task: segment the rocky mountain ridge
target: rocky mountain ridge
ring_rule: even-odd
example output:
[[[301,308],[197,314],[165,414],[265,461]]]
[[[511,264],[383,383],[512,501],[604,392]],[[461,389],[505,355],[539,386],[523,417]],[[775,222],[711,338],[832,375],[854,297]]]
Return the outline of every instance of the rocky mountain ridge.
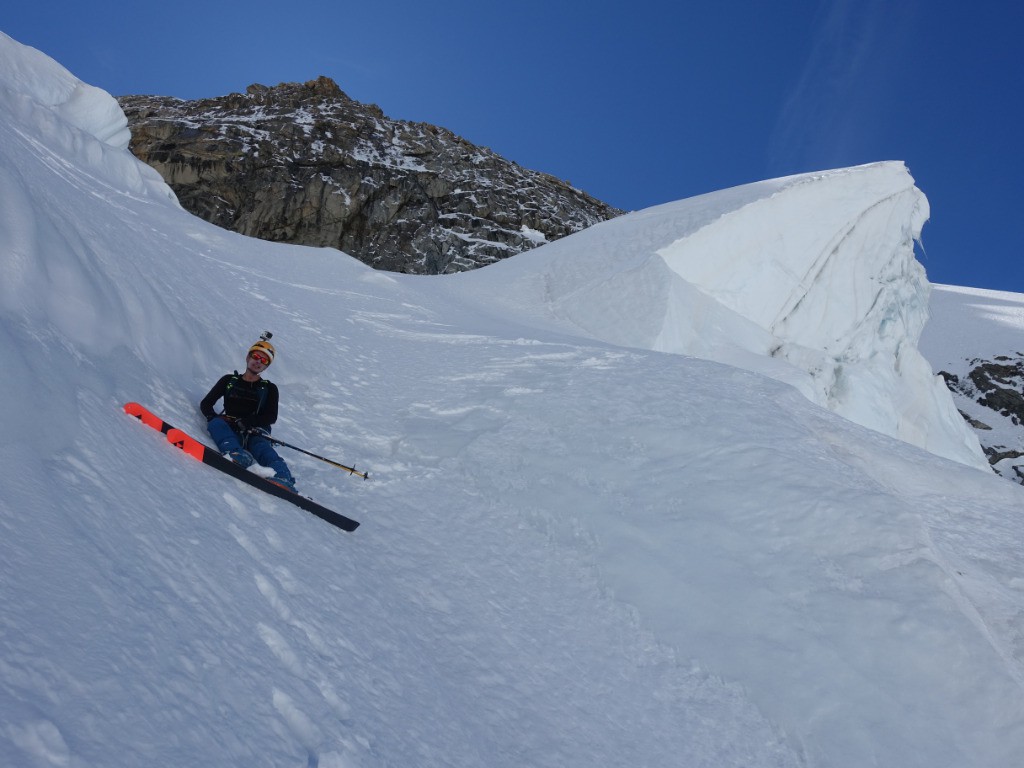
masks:
[[[554,240],[622,213],[551,175],[528,170],[439,126],[390,119],[376,106],[353,101],[328,77],[303,83],[285,83],[274,87],[252,84],[244,93],[190,101],[160,96],[124,96],[118,100],[129,120],[132,153],[159,171],[187,210],[214,224],[248,235],[268,240],[338,248],[377,268],[408,273],[439,274],[476,268]]]

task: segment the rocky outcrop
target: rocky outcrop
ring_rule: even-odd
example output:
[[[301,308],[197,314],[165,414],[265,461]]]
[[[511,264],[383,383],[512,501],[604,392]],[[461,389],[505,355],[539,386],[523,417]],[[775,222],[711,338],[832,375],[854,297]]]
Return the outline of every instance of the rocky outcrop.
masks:
[[[208,221],[240,233],[269,240],[338,248],[379,269],[432,274],[473,269],[570,234],[622,213],[549,175],[529,170],[433,125],[388,119],[378,107],[353,101],[330,79],[323,77],[311,82],[249,87],[246,93],[193,101],[151,96],[128,96],[118,99],[129,120],[134,154],[160,172],[186,209]]]
[[[940,373],[952,393],[965,420],[975,429],[989,462],[997,473],[1024,484],[1024,394],[1024,355],[1017,354],[1013,356],[999,356],[992,360],[974,359],[968,361],[966,375],[957,375],[944,371]]]

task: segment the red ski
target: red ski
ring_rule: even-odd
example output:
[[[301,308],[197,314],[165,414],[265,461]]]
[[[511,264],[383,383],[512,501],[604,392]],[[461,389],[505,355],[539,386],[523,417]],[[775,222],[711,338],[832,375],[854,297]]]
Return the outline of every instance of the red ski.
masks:
[[[190,456],[206,464],[278,498],[284,499],[344,531],[352,532],[359,526],[358,522],[342,515],[321,505],[309,498],[275,483],[271,480],[249,471],[221,455],[215,450],[164,421],[139,404],[132,402],[124,405],[125,412],[135,417],[148,426],[166,435],[169,442]]]

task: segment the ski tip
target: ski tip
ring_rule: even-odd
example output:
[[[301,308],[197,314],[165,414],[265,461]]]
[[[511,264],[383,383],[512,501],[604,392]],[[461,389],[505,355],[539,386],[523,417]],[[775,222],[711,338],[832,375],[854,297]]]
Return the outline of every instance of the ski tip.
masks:
[[[140,404],[135,402],[124,403],[123,409],[127,414],[139,420],[146,425],[158,431],[165,431],[169,427],[158,417],[153,414]]]

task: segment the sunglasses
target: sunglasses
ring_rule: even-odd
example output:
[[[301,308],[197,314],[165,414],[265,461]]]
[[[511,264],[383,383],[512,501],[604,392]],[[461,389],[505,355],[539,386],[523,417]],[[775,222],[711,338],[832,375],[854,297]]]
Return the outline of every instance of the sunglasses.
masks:
[[[249,355],[250,359],[260,363],[265,366],[269,366],[270,362],[269,358],[263,354],[254,352]]]

